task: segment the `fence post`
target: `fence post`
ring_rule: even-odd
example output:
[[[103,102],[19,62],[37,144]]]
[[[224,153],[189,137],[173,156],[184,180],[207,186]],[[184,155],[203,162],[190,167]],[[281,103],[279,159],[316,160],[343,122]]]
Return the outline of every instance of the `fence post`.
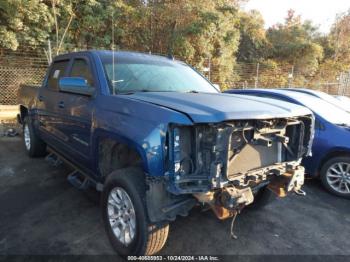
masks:
[[[291,88],[292,86],[292,81],[294,77],[294,66],[293,64],[291,73],[288,74],[288,87]]]
[[[256,73],[255,88],[258,88],[259,82],[259,70],[260,64],[258,63],[257,62]]]
[[[208,57],[209,62],[208,60],[208,66],[209,70],[208,75],[209,81],[211,81],[211,59],[212,58]]]
[[[348,95],[348,90],[350,86],[350,69],[346,75],[345,80],[345,84],[343,92],[343,96],[346,95]]]
[[[341,84],[342,80],[342,74],[344,73],[340,73],[340,74],[338,78],[338,86],[337,95],[340,95]]]

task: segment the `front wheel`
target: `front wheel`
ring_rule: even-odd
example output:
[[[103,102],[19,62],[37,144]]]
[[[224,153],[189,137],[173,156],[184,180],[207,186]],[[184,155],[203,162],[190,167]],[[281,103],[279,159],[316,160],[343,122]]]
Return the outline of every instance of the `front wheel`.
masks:
[[[329,160],[322,166],[320,174],[322,184],[328,191],[336,195],[341,197],[350,198],[350,157],[345,156],[343,157],[334,157]]]
[[[168,236],[169,224],[159,226],[153,225],[148,221],[145,199],[145,185],[143,172],[137,168],[126,168],[112,173],[107,177],[101,200],[102,212],[102,216],[106,231],[113,247],[121,256],[136,255],[152,255],[160,251],[164,245]]]

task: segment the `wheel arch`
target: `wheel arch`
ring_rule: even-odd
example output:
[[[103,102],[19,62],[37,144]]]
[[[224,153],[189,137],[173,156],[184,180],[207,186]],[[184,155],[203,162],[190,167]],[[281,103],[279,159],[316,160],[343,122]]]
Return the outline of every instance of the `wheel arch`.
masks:
[[[146,154],[141,146],[136,144],[128,139],[111,133],[104,133],[98,135],[95,140],[94,147],[94,151],[96,156],[96,168],[100,177],[104,180],[111,172],[124,168],[129,167],[135,166],[141,168],[146,174],[148,171],[148,166]]]
[[[350,150],[345,148],[337,148],[328,152],[319,162],[319,164],[317,170],[318,175],[319,175],[322,168],[324,164],[332,158],[340,156],[346,156],[350,157]]]
[[[28,114],[28,108],[26,106],[22,105],[20,105],[19,108],[18,122],[21,124],[23,123],[24,119]]]

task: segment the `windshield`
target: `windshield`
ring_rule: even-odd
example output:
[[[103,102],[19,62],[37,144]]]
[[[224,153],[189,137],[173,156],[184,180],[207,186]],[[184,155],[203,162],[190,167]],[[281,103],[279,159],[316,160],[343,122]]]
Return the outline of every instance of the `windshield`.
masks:
[[[138,55],[143,58],[140,58],[135,55],[131,58],[126,58],[124,53],[123,57],[116,56],[114,66],[113,63],[112,55],[102,57],[102,61],[107,78],[108,78],[110,90],[112,94],[119,94],[137,92],[204,92],[217,93],[218,91],[202,76],[190,67],[183,63],[164,58],[154,58],[148,55]]]
[[[342,124],[349,125],[350,127],[350,114],[338,107],[326,101],[316,97],[305,94],[289,91],[287,95],[293,98],[319,115],[326,120],[332,123],[337,124]]]
[[[345,103],[350,106],[350,98],[349,98],[345,96],[335,96],[336,99],[344,103]]]

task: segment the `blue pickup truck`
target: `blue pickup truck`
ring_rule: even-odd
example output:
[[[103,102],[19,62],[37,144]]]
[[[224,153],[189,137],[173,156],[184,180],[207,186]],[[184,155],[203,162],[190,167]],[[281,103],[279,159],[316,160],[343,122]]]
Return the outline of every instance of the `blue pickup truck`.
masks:
[[[309,155],[314,131],[314,120],[311,111],[303,107],[281,101],[237,95],[223,94],[200,74],[188,65],[172,58],[132,52],[86,51],[57,56],[51,64],[41,87],[23,87],[19,92],[20,112],[18,119],[23,126],[23,138],[25,149],[31,157],[43,156],[49,152],[53,153],[60,159],[72,165],[75,171],[69,176],[71,182],[79,188],[92,186],[101,192],[101,211],[106,231],[113,247],[121,255],[155,254],[164,246],[169,232],[169,223],[179,215],[184,216],[195,206],[210,207],[219,219],[234,217],[246,206],[262,199],[271,191],[282,197],[289,192],[302,193],[301,187],[304,181],[304,169],[300,164],[302,157]]]

